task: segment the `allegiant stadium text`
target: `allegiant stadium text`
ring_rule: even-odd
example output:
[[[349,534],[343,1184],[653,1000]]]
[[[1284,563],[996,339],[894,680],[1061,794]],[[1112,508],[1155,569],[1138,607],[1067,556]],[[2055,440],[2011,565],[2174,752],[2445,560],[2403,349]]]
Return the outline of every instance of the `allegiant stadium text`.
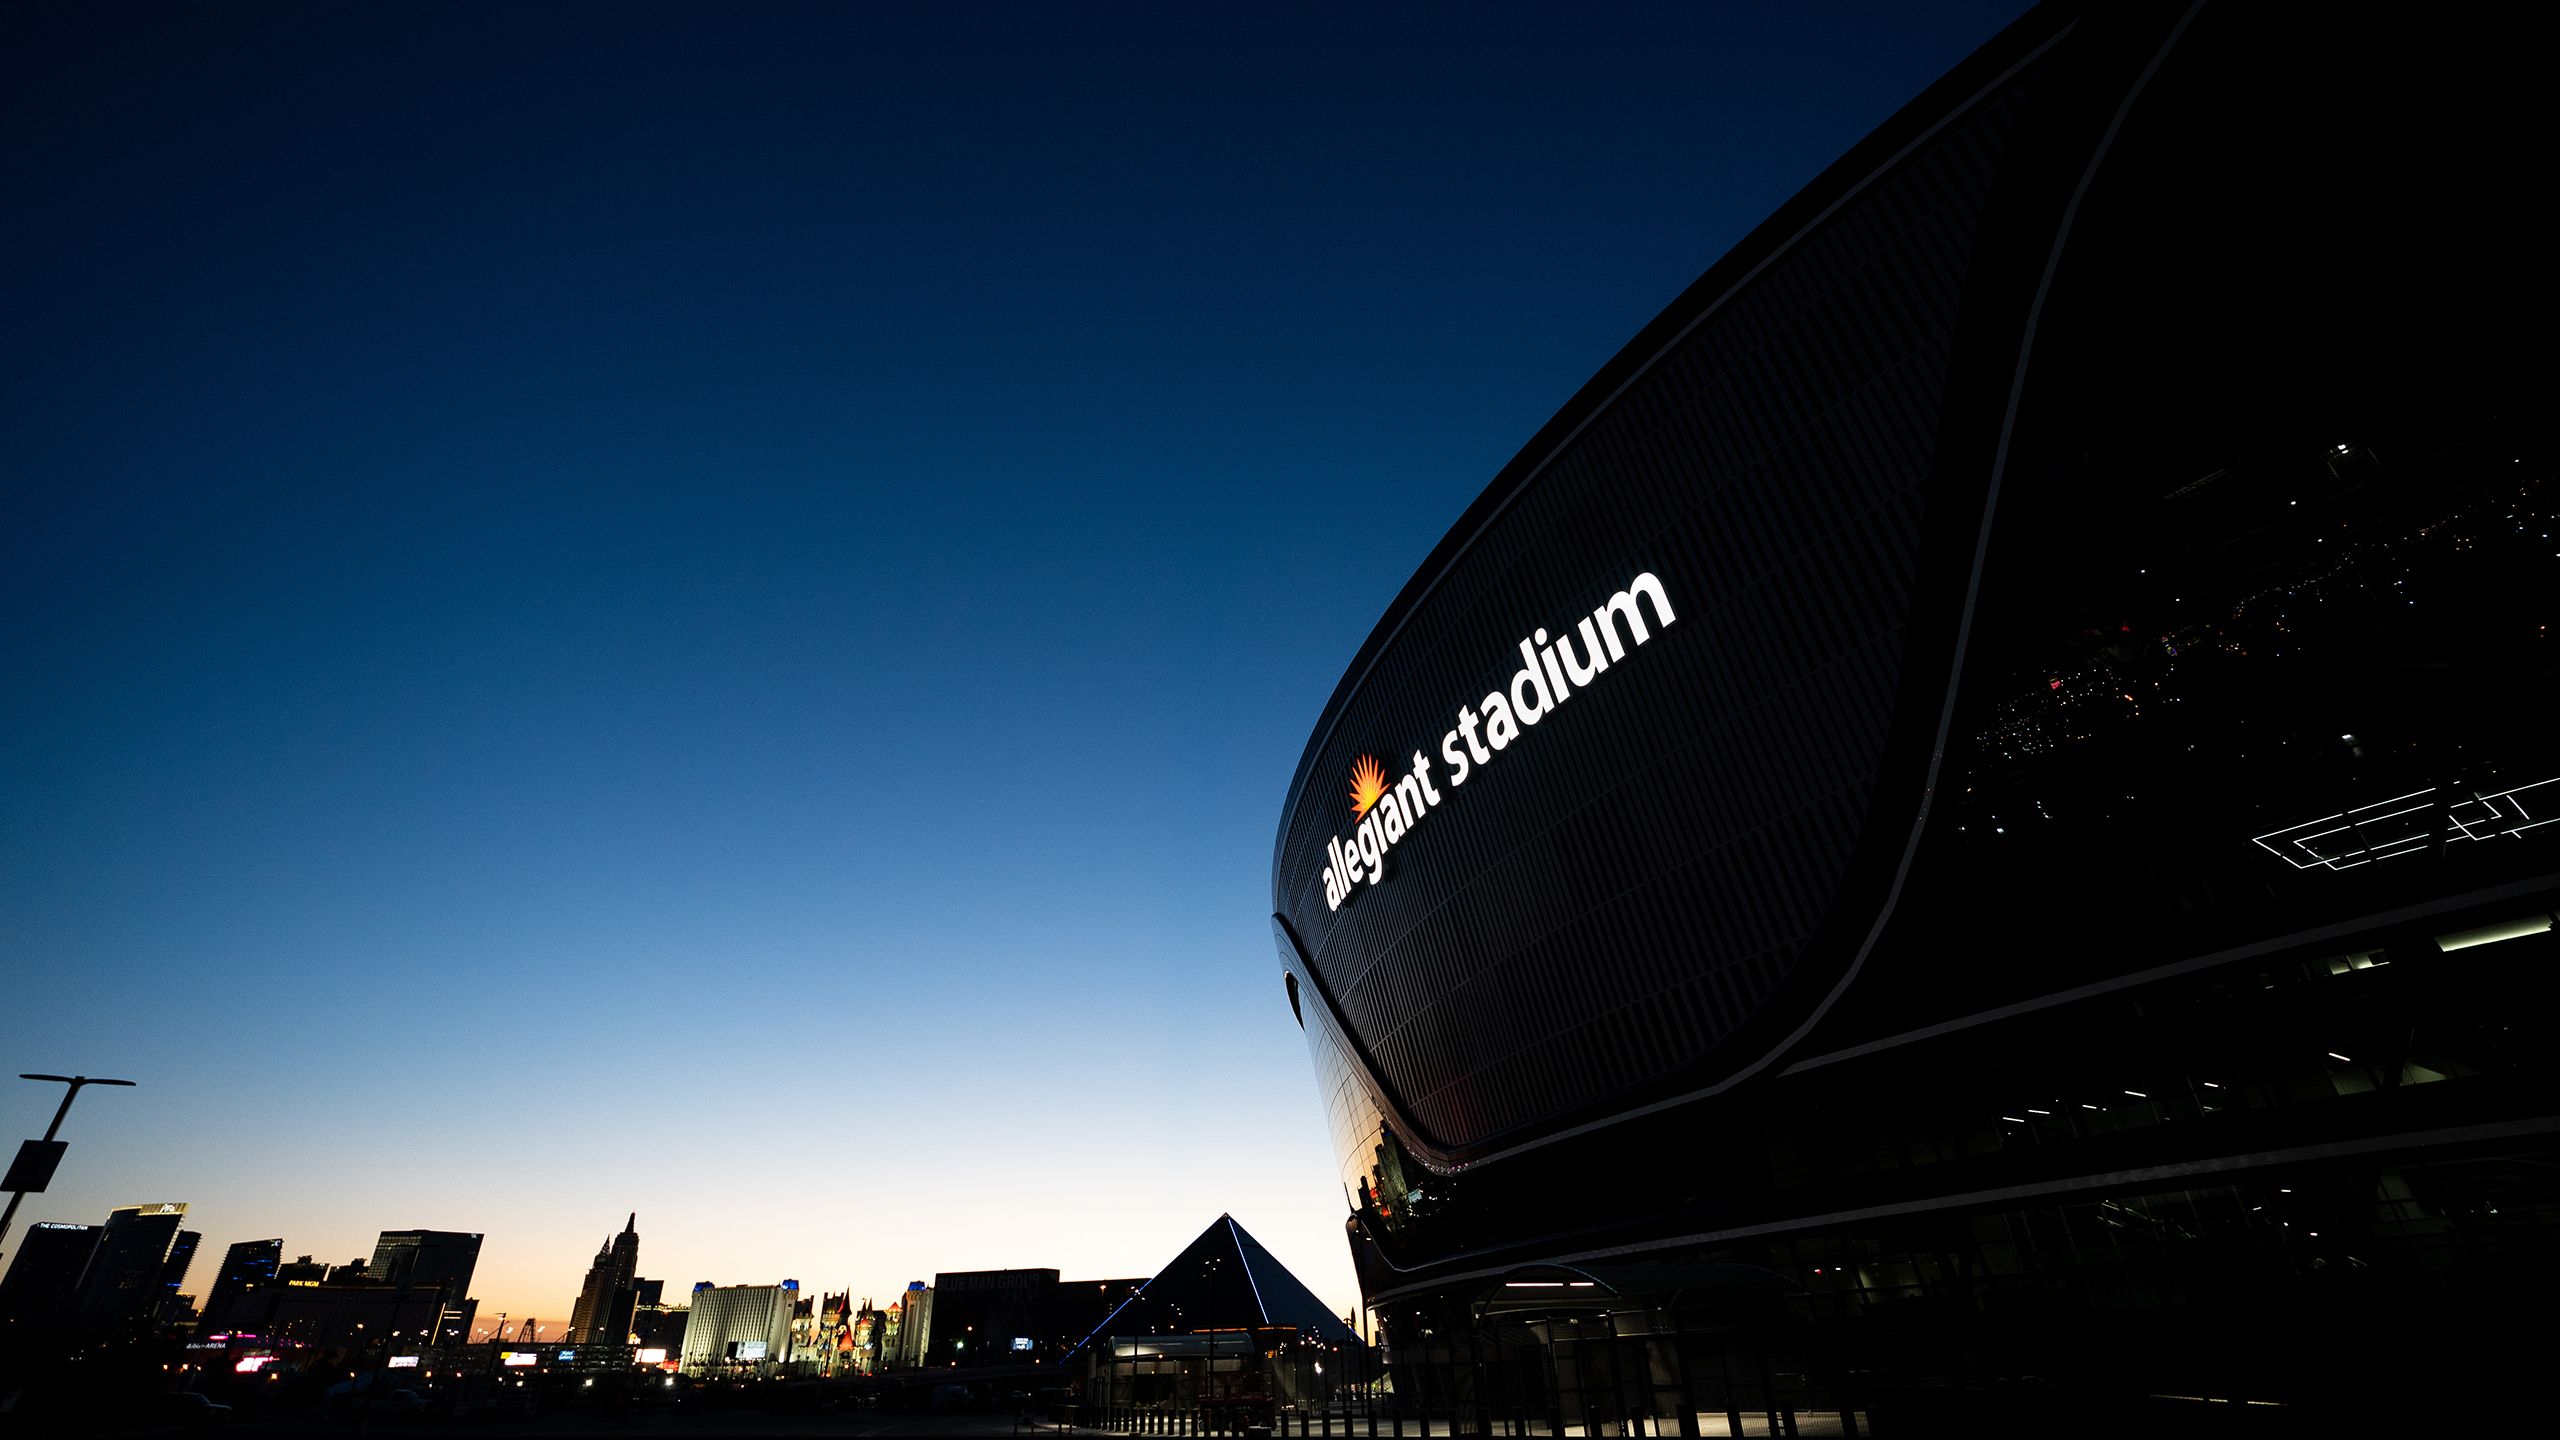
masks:
[[[1518,643],[1522,665],[1505,689],[1486,694],[1473,708],[1462,706],[1440,746],[1449,794],[1563,704],[1578,689],[1586,687],[1653,636],[1638,597],[1649,603],[1656,626],[1667,628],[1677,618],[1659,579],[1650,572],[1641,574],[1578,623],[1581,655],[1576,654],[1574,631],[1565,631],[1552,644],[1544,627]],[[1387,853],[1444,800],[1444,791],[1433,782],[1431,757],[1416,749],[1409,770],[1379,795],[1347,841],[1337,836],[1328,842],[1331,865],[1322,873],[1329,909],[1338,910],[1363,882],[1373,884],[1383,877]]]

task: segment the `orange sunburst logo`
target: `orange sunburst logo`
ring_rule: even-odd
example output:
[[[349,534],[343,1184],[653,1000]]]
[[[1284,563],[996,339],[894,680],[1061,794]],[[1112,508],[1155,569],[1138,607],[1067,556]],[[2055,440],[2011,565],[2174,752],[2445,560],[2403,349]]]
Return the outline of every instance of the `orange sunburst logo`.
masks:
[[[1363,817],[1387,790],[1382,769],[1374,757],[1362,755],[1357,762],[1352,775],[1352,788],[1349,793],[1353,804],[1355,818]]]

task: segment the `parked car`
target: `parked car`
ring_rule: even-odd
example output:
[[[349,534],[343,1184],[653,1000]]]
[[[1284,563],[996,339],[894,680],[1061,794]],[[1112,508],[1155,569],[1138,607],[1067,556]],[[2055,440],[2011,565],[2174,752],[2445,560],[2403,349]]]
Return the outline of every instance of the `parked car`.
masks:
[[[225,1425],[232,1417],[231,1407],[213,1402],[204,1394],[193,1392],[176,1392],[154,1395],[144,1409],[144,1423],[156,1428],[211,1429]]]

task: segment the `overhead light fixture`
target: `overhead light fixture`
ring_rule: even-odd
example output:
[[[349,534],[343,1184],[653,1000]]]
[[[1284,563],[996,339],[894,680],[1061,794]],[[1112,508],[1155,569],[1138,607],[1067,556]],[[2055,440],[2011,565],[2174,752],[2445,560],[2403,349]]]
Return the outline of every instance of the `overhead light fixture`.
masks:
[[[2252,837],[2252,842],[2296,869],[2324,868],[2336,871],[2428,850],[2440,839],[2446,844],[2514,836],[2560,820],[2552,811],[2551,797],[2531,793],[2560,785],[2558,776],[2493,792],[2473,791],[2438,805],[2433,786]],[[2451,824],[2439,833],[2438,815]]]
[[[2449,952],[2502,941],[2546,933],[2552,929],[2552,918],[2548,913],[2522,919],[2436,937],[2436,943],[2440,951]]]

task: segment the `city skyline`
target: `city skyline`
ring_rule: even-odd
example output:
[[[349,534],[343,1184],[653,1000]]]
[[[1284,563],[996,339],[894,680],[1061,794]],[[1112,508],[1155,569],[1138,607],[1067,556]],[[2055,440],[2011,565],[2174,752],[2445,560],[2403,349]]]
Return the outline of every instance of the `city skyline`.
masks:
[[[481,1234],[480,1310],[566,1326],[598,1233],[632,1210],[649,1222],[648,1277],[895,1295],[938,1272],[1048,1266],[1073,1276],[1145,1274],[1227,1212],[1340,1313],[1357,1305],[1327,1142],[1266,929],[1271,814],[1340,665],[1468,499],[1616,347],[1779,203],[2023,6],[1734,13],[1632,7],[1573,17],[1442,11],[1286,26],[1235,16],[653,10],[477,16],[148,9],[15,15],[8,159],[29,221],[4,240],[26,293],[1,426],[20,520],[0,542],[12,634],[0,896],[12,1068],[130,1075],[141,1086],[81,1100],[60,1174],[17,1221],[85,1223],[143,1199],[189,1201],[199,1297],[232,1244],[265,1237],[334,1265],[406,1225]],[[39,1134],[55,1092],[0,1084],[0,1127]]]

